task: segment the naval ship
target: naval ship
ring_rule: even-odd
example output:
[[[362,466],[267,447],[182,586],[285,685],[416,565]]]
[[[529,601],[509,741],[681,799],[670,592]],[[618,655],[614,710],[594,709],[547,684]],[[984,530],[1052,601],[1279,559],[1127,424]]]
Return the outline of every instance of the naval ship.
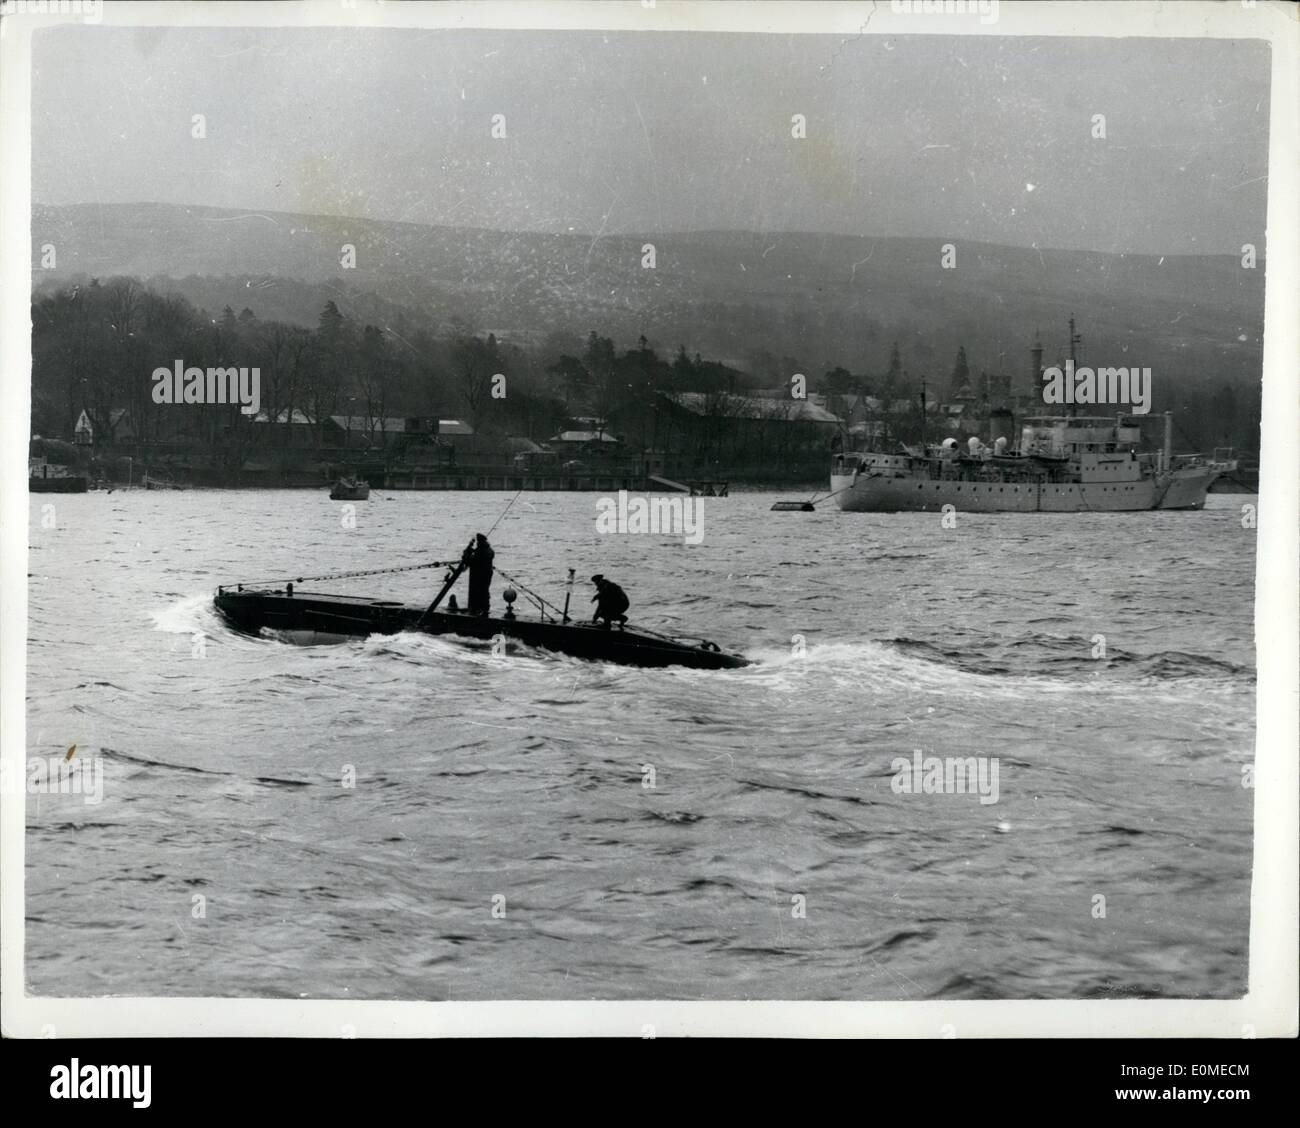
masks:
[[[1026,419],[1018,447],[1012,449],[1001,435],[990,448],[973,436],[964,450],[950,437],[937,446],[904,449],[903,454],[845,453],[835,456],[829,485],[841,511],[940,511],[946,504],[966,512],[1076,512],[1203,508],[1211,483],[1236,469],[1236,462],[1199,455],[1170,456],[1172,416],[1167,413],[1164,451],[1139,454],[1140,429],[1135,419],[1122,417],[1042,417]]]
[[[832,457],[830,491],[841,510],[882,512],[942,510],[947,504],[966,512],[1080,512],[1202,508],[1213,481],[1236,470],[1237,462],[1224,454],[1173,456],[1172,447],[1173,414],[1165,412],[1163,450],[1140,453],[1140,417],[1129,414],[1110,416],[1055,415],[1024,418],[1018,443],[1013,446],[1005,435],[994,437],[991,447],[972,435],[962,447],[954,437],[936,445],[902,446],[899,453],[843,452]],[[1041,372],[1041,346],[1035,346],[1035,368]],[[1071,357],[1077,339],[1071,320]],[[993,419],[1010,420],[1010,412],[998,412]],[[922,389],[922,418],[925,411],[925,393]]]

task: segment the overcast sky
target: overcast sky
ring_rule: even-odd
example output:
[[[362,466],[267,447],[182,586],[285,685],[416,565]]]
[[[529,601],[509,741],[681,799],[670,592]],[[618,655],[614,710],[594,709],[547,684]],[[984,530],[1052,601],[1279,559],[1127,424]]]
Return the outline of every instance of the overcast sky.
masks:
[[[1019,245],[1155,253],[1237,253],[1244,242],[1262,243],[1267,177],[1268,51],[1263,43],[1240,41],[794,36],[317,29],[299,30],[119,29],[63,27],[37,34],[34,51],[33,198],[37,203],[166,202],[511,229],[635,234],[717,228],[965,238]],[[191,115],[206,115],[207,139],[191,138]],[[793,114],[806,115],[807,140],[790,137]],[[491,138],[493,114],[505,115],[506,139]],[[1105,114],[1106,140],[1093,139],[1093,114]]]

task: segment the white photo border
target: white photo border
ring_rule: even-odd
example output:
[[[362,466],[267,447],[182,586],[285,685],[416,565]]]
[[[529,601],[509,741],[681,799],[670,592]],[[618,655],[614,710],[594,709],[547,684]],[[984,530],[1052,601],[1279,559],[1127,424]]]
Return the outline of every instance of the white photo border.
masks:
[[[25,796],[12,788],[0,797],[0,1026],[7,1037],[296,1037],[691,1036],[944,1038],[949,1037],[1294,1037],[1297,1031],[1300,758],[1298,621],[1300,534],[1300,198],[1300,23],[1287,0],[1091,0],[1084,2],[1001,0],[994,22],[967,14],[908,15],[903,4],[777,0],[549,0],[440,3],[331,0],[235,2],[109,0],[72,7],[69,0],[2,0],[0,22],[0,474],[0,757],[21,770],[25,755],[28,497],[24,456],[29,434],[31,354],[31,47],[33,31],[60,23],[85,22],[107,26],[448,28],[768,33],[832,35],[952,35],[1262,39],[1272,45],[1262,432],[1255,612],[1258,669],[1254,834],[1248,994],[1233,1000],[818,1002],[557,1001],[405,1002],[136,997],[52,998],[25,994],[24,935]]]

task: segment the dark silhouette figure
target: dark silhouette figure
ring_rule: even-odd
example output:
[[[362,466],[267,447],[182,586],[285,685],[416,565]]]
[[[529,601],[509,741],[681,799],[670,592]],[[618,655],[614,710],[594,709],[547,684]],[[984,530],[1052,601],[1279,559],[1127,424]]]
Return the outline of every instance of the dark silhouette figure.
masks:
[[[610,629],[613,620],[617,620],[621,630],[627,621],[626,611],[629,607],[628,597],[620,586],[598,574],[592,577],[592,581],[596,586],[597,592],[592,601],[598,603],[592,622],[603,621],[604,629]]]
[[[490,587],[493,574],[493,566],[494,552],[485,536],[481,533],[476,535],[475,542],[465,550],[464,558],[467,564],[469,577],[468,594],[468,612],[487,617],[490,607]]]

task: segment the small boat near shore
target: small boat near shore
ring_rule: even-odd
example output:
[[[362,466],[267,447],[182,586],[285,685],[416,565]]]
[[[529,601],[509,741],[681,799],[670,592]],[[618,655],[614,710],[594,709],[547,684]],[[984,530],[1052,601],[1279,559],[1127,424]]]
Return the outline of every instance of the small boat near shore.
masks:
[[[47,454],[51,444],[39,439],[33,439],[28,460],[28,493],[86,493],[89,488],[89,475],[72,465],[48,461]],[[72,451],[68,444],[53,444],[57,453],[65,453],[58,448],[67,447],[70,455]]]
[[[152,491],[183,491],[188,487],[171,478],[154,472],[145,471],[141,483],[144,489]]]
[[[87,493],[89,488],[89,479],[83,475],[57,474],[59,475],[29,475],[29,493]]]
[[[332,487],[329,496],[331,500],[368,500],[370,490],[368,482],[352,477],[345,477],[336,481]]]

